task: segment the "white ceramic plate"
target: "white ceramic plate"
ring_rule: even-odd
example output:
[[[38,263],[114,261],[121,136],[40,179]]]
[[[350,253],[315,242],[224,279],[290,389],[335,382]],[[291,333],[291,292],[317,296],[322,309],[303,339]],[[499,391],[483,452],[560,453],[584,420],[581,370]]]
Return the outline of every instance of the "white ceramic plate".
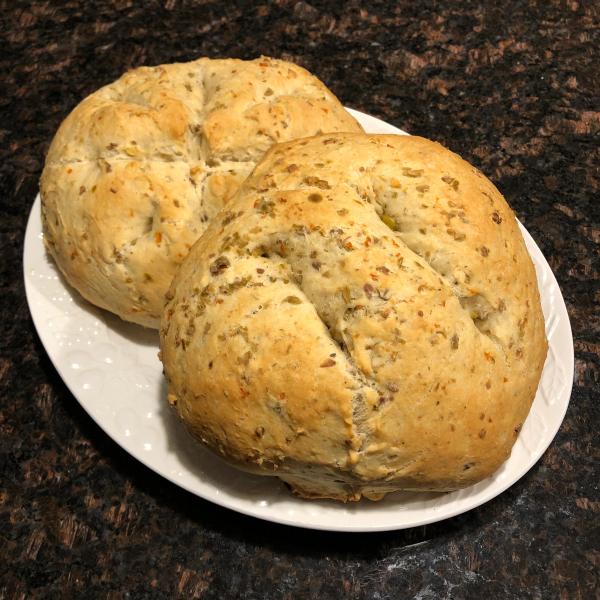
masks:
[[[271,521],[302,527],[340,531],[376,531],[406,528],[438,521],[467,511],[495,497],[523,476],[537,461],[555,436],[567,409],[572,384],[574,363],[571,329],[563,298],[551,269],[536,244],[523,227],[523,236],[536,267],[549,342],[549,352],[542,378],[533,406],[514,447],[511,457],[496,474],[481,483],[455,493],[394,493],[377,503],[366,500],[345,505],[331,501],[308,501],[294,498],[277,478],[248,475],[233,469],[193,441],[167,407],[161,365],[157,357],[158,333],[125,322],[89,304],[65,284],[43,247],[39,195],[33,205],[26,232],[24,252],[24,270],[26,294],[37,331],[55,367],[77,400],[103,430],[134,457],[169,480],[201,497],[236,511]],[[356,111],[351,111],[368,131],[374,133],[403,133],[389,124]]]

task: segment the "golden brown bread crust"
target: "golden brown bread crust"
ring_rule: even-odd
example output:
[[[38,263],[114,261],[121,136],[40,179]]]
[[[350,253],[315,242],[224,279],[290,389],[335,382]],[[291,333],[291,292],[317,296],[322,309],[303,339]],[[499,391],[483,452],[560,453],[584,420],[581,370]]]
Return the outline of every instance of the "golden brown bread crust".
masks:
[[[207,445],[232,462],[264,474],[277,475],[303,496],[355,500],[365,496],[375,499],[397,489],[445,491],[467,486],[490,475],[507,459],[535,395],[547,348],[535,272],[513,214],[496,187],[472,166],[438,144],[418,137],[336,134],[276,145],[267,153],[224,212],[219,213],[183,263],[172,284],[161,324],[161,351],[172,402],[189,428]]]
[[[207,222],[221,209],[272,143],[329,131],[361,131],[360,127],[323,84],[304,69],[287,62],[265,58],[250,61],[198,59],[194,62],[137,68],[83,100],[64,121],[50,146],[40,184],[45,244],[69,283],[91,302],[115,313],[124,319],[150,327],[158,327],[164,296],[177,266],[206,227]]]

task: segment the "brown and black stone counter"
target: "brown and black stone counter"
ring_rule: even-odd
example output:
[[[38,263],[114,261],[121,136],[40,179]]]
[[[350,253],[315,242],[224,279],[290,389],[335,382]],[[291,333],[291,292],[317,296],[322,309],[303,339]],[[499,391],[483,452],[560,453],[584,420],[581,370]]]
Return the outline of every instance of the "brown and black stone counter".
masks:
[[[0,598],[269,598],[459,599],[466,598],[590,599],[600,597],[599,395],[600,353],[599,269],[600,215],[600,6],[594,1],[502,2],[379,2],[375,1],[177,2],[98,1],[30,2],[0,2],[0,242],[1,246],[0,393]],[[508,491],[482,507],[447,521],[412,530],[366,535],[342,535],[285,528],[245,517],[200,500],[151,472],[122,450],[93,423],[58,377],[34,331],[24,294],[21,263],[26,220],[37,189],[45,151],[60,121],[87,94],[134,66],[192,59],[201,55],[250,58],[262,53],[293,60],[313,71],[348,105],[384,119],[408,131],[438,140],[478,166],[497,184],[542,249],[557,276],[570,313],[576,350],[576,376],[570,407],[557,437],[538,464]]]

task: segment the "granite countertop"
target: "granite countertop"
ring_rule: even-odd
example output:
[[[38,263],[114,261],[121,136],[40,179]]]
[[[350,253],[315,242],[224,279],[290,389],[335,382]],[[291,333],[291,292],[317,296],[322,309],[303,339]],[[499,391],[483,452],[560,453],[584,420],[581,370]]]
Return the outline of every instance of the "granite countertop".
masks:
[[[1,351],[0,364],[0,598],[250,598],[533,598],[600,598],[599,461],[598,440],[600,356],[599,218],[600,58],[600,12],[593,2],[488,2],[485,9],[475,2],[309,2],[281,0],[261,3],[100,1],[2,2],[0,49],[2,81],[0,139]],[[571,318],[576,354],[576,374],[570,406],[557,437],[538,464],[507,492],[475,510],[447,521],[414,529],[378,534],[336,534],[296,529],[262,522],[212,505],[166,481],[130,457],[98,428],[65,387],[45,352],[34,329],[25,298],[21,268],[24,230],[48,145],[59,123],[84,95],[136,65],[189,60],[201,55],[252,58],[262,53],[295,61],[313,71],[348,105],[384,119],[408,131],[439,140],[475,164],[495,182],[543,250],[560,283]]]

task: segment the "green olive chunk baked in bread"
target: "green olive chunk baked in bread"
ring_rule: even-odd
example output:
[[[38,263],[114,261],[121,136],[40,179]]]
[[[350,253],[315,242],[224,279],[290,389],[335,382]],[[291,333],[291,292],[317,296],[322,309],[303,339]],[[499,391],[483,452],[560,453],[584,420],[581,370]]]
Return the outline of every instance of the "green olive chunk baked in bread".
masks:
[[[507,458],[534,399],[547,348],[535,272],[513,213],[493,184],[458,156],[438,144],[418,137],[328,134],[272,147],[226,208],[212,222],[183,263],[172,284],[161,323],[161,355],[169,385],[169,399],[189,429],[207,446],[241,468],[279,477],[305,498],[377,499],[394,490],[455,490],[489,477]]]
[[[157,329],[164,302],[164,295],[179,264],[215,214],[222,208],[267,149],[274,143],[330,131],[363,131],[323,83],[295,64],[263,57],[254,61],[198,59],[194,62],[137,68],[83,100],[63,122],[50,147],[40,184],[45,245],[69,283],[91,302],[115,313],[126,320]]]

